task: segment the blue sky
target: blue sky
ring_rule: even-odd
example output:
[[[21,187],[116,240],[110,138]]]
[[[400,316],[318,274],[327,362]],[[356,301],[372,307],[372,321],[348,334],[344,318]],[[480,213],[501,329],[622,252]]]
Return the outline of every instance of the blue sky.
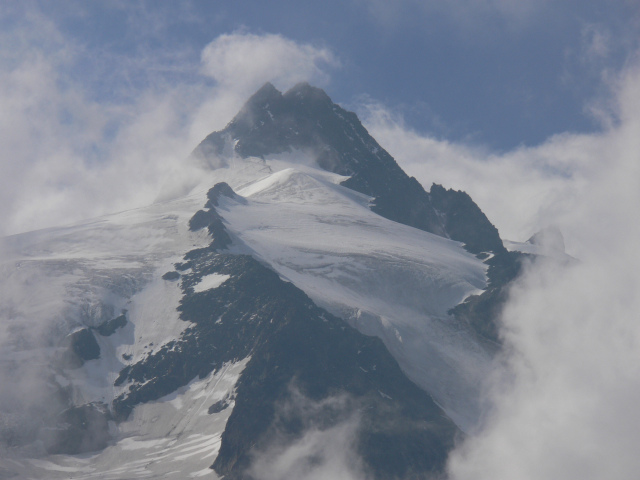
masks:
[[[555,133],[595,131],[600,121],[589,112],[589,105],[607,93],[606,71],[620,69],[637,48],[640,15],[637,2],[618,0],[551,1],[515,0],[460,0],[451,3],[432,0],[401,0],[393,2],[358,0],[316,2],[285,0],[270,2],[245,0],[234,2],[212,1],[171,2],[165,1],[133,2],[43,2],[32,4],[82,50],[73,64],[74,74],[89,84],[98,98],[108,100],[113,91],[129,86],[133,95],[158,80],[196,82],[200,51],[220,34],[242,31],[257,34],[279,34],[296,42],[331,50],[341,65],[330,69],[331,81],[324,85],[334,100],[347,105],[362,95],[367,95],[401,112],[413,128],[455,141],[473,142],[502,150],[539,143]],[[136,62],[145,58],[154,60],[154,70],[128,68],[118,72],[118,61]],[[28,6],[5,18],[5,22],[16,22]]]

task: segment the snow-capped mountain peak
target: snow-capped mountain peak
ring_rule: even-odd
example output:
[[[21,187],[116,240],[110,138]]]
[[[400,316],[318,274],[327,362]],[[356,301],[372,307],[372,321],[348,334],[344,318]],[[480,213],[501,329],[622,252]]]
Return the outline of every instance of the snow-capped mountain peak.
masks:
[[[282,94],[268,83],[253,95],[224,130],[210,134],[194,151],[189,161],[203,165],[210,185],[185,197],[67,227],[6,238],[5,285],[18,285],[26,294],[16,298],[14,289],[4,289],[2,322],[12,333],[3,349],[2,369],[7,372],[15,359],[37,352],[52,365],[34,377],[57,395],[48,419],[24,432],[10,452],[35,451],[42,459],[17,459],[11,471],[37,478],[179,478],[215,475],[208,465],[227,479],[254,478],[259,462],[287,451],[310,431],[331,432],[346,425],[354,451],[374,479],[440,472],[457,434],[473,428],[480,415],[480,389],[495,352],[495,316],[508,281],[517,274],[516,254],[506,252],[495,228],[468,195],[435,185],[426,193],[368,133],[354,114],[333,103],[324,91],[303,83]],[[23,341],[19,327],[25,317],[44,327],[44,336]],[[4,422],[5,433],[17,431]],[[86,450],[97,450],[86,462]]]

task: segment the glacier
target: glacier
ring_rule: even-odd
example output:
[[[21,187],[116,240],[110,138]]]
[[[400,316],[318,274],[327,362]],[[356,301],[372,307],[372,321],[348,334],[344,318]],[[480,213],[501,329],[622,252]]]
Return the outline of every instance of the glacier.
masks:
[[[407,378],[423,392],[442,410],[440,415],[463,432],[473,431],[482,416],[483,384],[490,374],[497,346],[451,310],[490,289],[489,263],[497,254],[450,239],[439,222],[457,222],[436,208],[430,221],[437,233],[392,220],[376,211],[377,197],[347,187],[356,176],[329,170],[316,144],[309,148],[292,147],[258,156],[238,153],[238,140],[227,136],[216,151],[205,141],[187,161],[203,170],[199,182],[184,196],[159,200],[151,205],[69,225],[0,239],[0,375],[17,380],[14,391],[0,394],[0,435],[7,438],[28,430],[36,441],[19,440],[2,446],[0,473],[28,478],[217,478],[211,467],[224,441],[227,423],[234,413],[236,386],[252,362],[252,355],[232,356],[209,373],[197,375],[171,393],[127,404],[126,419],[106,414],[109,437],[98,451],[50,454],[35,432],[39,428],[57,429],[49,418],[70,404],[113,410],[114,401],[125,402],[129,393],[155,381],[144,373],[131,376],[130,371],[166,352],[178,353],[183,339],[197,331],[198,325],[183,316],[186,301],[206,298],[234,281],[234,274],[211,269],[207,255],[249,256],[303,293],[328,314],[325,320],[335,336],[336,319],[341,319],[365,337],[378,338]],[[79,338],[78,331],[95,340],[98,358],[87,356],[71,364],[62,362],[76,346],[69,338]],[[382,162],[387,154],[356,125],[348,138]],[[231,241],[220,248],[211,248],[218,232],[205,228],[209,219],[214,217]],[[379,402],[393,402],[399,392],[372,386]],[[231,192],[210,198],[212,185],[222,185]],[[202,266],[186,260],[196,252],[205,255]],[[334,106],[328,110],[344,121],[355,121]],[[364,374],[374,374],[376,362],[358,366]],[[452,426],[441,425],[449,440],[456,436]],[[274,107],[267,111],[271,123],[281,113]],[[256,95],[279,96],[267,87]],[[455,201],[470,202],[459,192],[452,194]],[[395,203],[386,196],[385,213]],[[302,102],[306,86],[295,95]],[[373,175],[365,189],[379,181]],[[27,397],[22,409],[14,406]],[[403,383],[400,391],[413,392]]]

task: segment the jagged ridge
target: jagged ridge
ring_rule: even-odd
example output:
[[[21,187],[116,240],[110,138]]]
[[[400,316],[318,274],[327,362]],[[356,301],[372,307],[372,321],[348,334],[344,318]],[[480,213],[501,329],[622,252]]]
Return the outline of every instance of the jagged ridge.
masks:
[[[282,281],[275,273],[247,255],[232,255],[209,248],[192,251],[185,256],[186,264],[177,265],[179,270],[192,269],[182,276],[183,299],[180,304],[181,319],[195,323],[178,340],[169,343],[140,362],[123,370],[117,383],[132,382],[127,392],[114,401],[114,409],[118,418],[125,418],[135,405],[157,399],[186,384],[196,376],[204,377],[227,362],[252,357],[238,383],[234,409],[228,421],[214,468],[228,479],[251,478],[248,471],[254,451],[267,448],[275,439],[288,438],[292,444],[304,433],[302,427],[330,428],[356,412],[361,412],[356,448],[374,478],[395,478],[413,474],[422,475],[441,472],[459,431],[429,396],[407,379],[379,339],[365,336],[314,304],[303,292],[290,283]],[[348,398],[344,406],[328,415],[324,409],[308,418],[301,413],[289,415],[283,423],[276,407],[291,399],[293,388],[315,403],[340,395]],[[195,293],[193,287],[210,274],[230,275],[227,281],[215,289]],[[210,211],[216,211],[210,196],[207,205]]]
[[[251,156],[264,157],[297,149],[312,152],[319,166],[326,170],[350,177],[341,185],[376,198],[371,210],[388,219],[464,243],[465,249],[477,255],[488,256],[490,288],[479,296],[470,297],[464,305],[451,312],[472,326],[480,336],[499,343],[497,320],[506,299],[506,286],[519,272],[520,253],[506,251],[497,230],[468,194],[435,184],[428,193],[415,178],[407,175],[388,152],[382,148],[363,126],[355,113],[347,111],[335,104],[323,90],[302,82],[283,94],[268,82],[250,98],[241,110],[225,128],[206,137],[194,151],[193,156],[203,158],[222,154],[227,144],[232,143],[236,154],[244,158]]]
[[[313,152],[319,166],[326,170],[350,177],[342,185],[375,198],[372,210],[386,218],[464,243],[469,251],[477,254],[483,252],[506,253],[498,232],[468,195],[436,185],[427,193],[416,179],[407,175],[388,152],[381,147],[362,125],[356,114],[345,110],[331,100],[323,90],[301,82],[283,95],[268,82],[249,99],[242,109],[223,131],[211,133],[194,151],[194,156],[204,158],[222,154],[226,142],[235,141],[234,151],[243,158],[251,156],[263,157],[298,149]]]

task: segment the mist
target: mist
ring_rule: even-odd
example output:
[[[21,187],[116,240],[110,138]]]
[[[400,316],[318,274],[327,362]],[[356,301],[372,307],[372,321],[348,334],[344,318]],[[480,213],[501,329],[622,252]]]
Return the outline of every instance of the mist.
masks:
[[[178,47],[168,55],[143,51],[117,55],[99,55],[88,62],[86,47],[64,33],[33,4],[0,6],[0,19],[10,18],[10,27],[0,32],[1,43],[12,46],[0,55],[0,174],[0,293],[0,386],[0,450],[10,446],[12,455],[44,455],[43,433],[70,404],[75,389],[56,361],[66,336],[79,328],[94,327],[117,316],[126,300],[121,292],[113,293],[79,263],[52,260],[31,262],[21,256],[25,232],[73,224],[85,219],[143,206],[186,195],[205,178],[201,167],[188,161],[189,154],[206,135],[225,126],[250,95],[268,80],[285,89],[302,80],[325,84],[330,80],[326,70],[338,63],[330,51],[270,34],[259,35],[238,31],[216,37],[200,51],[194,64],[190,51]],[[109,96],[98,90],[91,78],[115,70]],[[79,64],[85,69],[87,61],[93,70],[77,76]],[[29,242],[38,241],[38,234],[30,234]],[[180,70],[180,82],[166,72],[173,74]],[[142,280],[136,278],[136,288],[141,288]]]
[[[501,359],[502,365],[487,392],[493,405],[479,434],[473,436],[450,458],[451,479],[528,479],[551,478],[575,479],[634,478],[640,470],[637,448],[640,443],[640,421],[636,409],[640,396],[640,325],[638,321],[640,281],[637,274],[640,264],[637,243],[640,226],[639,204],[640,156],[640,109],[639,69],[634,67],[623,73],[616,93],[619,124],[582,145],[594,146],[579,153],[584,162],[582,185],[567,192],[569,199],[556,205],[555,217],[571,234],[575,249],[580,251],[580,263],[563,268],[551,262],[538,262],[530,266],[514,288],[502,318],[505,352]],[[561,141],[551,147],[559,152]]]
[[[262,480],[282,480],[294,478],[302,480],[366,480],[364,463],[356,450],[360,422],[357,401],[347,395],[328,397],[318,401],[307,398],[292,384],[288,399],[280,404],[276,413],[276,418],[268,434],[269,444],[266,448],[254,450],[252,463],[247,472],[251,478]],[[293,437],[289,429],[282,426],[295,424],[296,420],[302,423],[301,432]]]
[[[502,154],[491,153],[477,146],[455,144],[425,136],[405,127],[401,118],[378,104],[368,104],[365,109],[369,129],[409,173],[415,175],[427,189],[434,182],[468,191],[501,232],[502,237],[522,241],[542,228],[556,224],[564,234],[569,252],[579,259],[575,264],[561,265],[551,259],[530,262],[513,288],[500,322],[504,351],[496,360],[495,373],[484,388],[488,407],[479,429],[451,454],[448,470],[450,480],[485,479],[524,480],[546,478],[578,479],[635,478],[640,467],[637,449],[640,444],[640,421],[636,409],[640,396],[640,325],[638,321],[640,281],[637,274],[640,268],[637,240],[640,230],[640,89],[640,66],[634,60],[611,83],[611,101],[605,106],[609,116],[598,134],[559,134],[539,146],[522,148]]]
[[[325,86],[329,80],[329,71],[340,63],[328,49],[298,43],[276,34],[254,34],[240,30],[215,37],[197,53],[179,45],[167,52],[139,50],[123,53],[94,53],[76,39],[66,35],[33,4],[0,7],[0,19],[10,19],[9,26],[0,33],[0,41],[8,47],[0,57],[0,139],[0,236],[73,223],[84,219],[150,204],[160,197],[184,195],[198,182],[203,173],[186,161],[190,153],[210,132],[224,128],[250,95],[269,80],[281,89],[303,80]],[[106,94],[103,82],[106,75],[110,82]],[[152,16],[144,22],[155,22]]]
[[[635,478],[640,470],[640,417],[635,413],[640,400],[639,321],[640,295],[638,240],[640,231],[640,66],[633,60],[610,82],[611,98],[597,111],[602,121],[602,131],[592,134],[560,133],[540,145],[496,153],[477,145],[453,143],[413,131],[391,110],[373,100],[360,101],[359,110],[370,132],[427,190],[433,182],[468,192],[506,239],[523,241],[545,226],[556,225],[564,232],[568,252],[580,260],[569,267],[543,260],[530,264],[514,287],[500,322],[504,351],[496,361],[496,371],[484,390],[489,407],[478,430],[451,453],[448,470],[451,480],[560,478],[565,479]],[[224,127],[251,93],[269,80],[281,90],[302,79],[324,86],[340,60],[327,49],[297,43],[278,35],[234,32],[215,38],[200,53],[199,62],[185,73],[183,84],[159,78],[134,94],[101,99],[83,81],[70,75],[70,67],[82,60],[83,46],[64,36],[52,22],[33,12],[12,30],[0,32],[0,40],[13,49],[0,59],[0,236],[64,224],[150,203],[160,197],[184,194],[197,183],[201,172],[184,164],[189,153],[209,132]],[[71,327],[67,307],[56,301],[62,295],[44,278],[24,270],[10,274],[3,270],[0,334],[1,350],[23,361],[17,370],[14,363],[3,363],[0,384],[14,386],[0,395],[0,410],[5,413],[1,434],[5,440],[31,411],[46,416],[50,379],[40,371],[53,340],[65,335]],[[350,449],[358,419],[351,418],[329,429],[310,426],[295,444],[276,443],[270,450],[256,452],[254,467],[265,480],[284,478],[363,478],[361,467]],[[137,76],[136,58],[103,60],[102,68],[132,68],[121,76]],[[13,268],[12,257],[0,247],[0,261]],[[190,52],[174,51],[176,65],[188,59]],[[165,62],[166,58],[146,58],[144,66]],[[37,297],[42,304],[29,303]]]

